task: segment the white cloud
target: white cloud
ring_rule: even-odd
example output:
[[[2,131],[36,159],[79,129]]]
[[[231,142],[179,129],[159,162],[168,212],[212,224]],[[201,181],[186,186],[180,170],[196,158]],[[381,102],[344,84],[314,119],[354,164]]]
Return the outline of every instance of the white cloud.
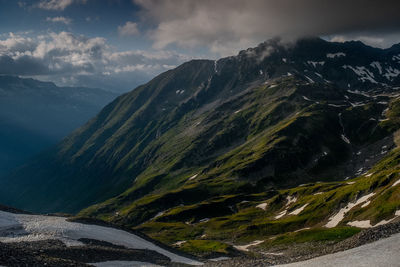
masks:
[[[171,51],[151,51],[135,50],[119,52],[114,51],[107,43],[106,39],[98,37],[92,38],[65,32],[35,36],[34,38],[27,35],[10,33],[5,37],[0,37],[0,74],[8,74],[35,77],[41,79],[51,80],[63,85],[83,85],[95,87],[112,88],[119,87],[126,91],[164,71],[182,63],[191,58]]]
[[[86,0],[42,0],[38,3],[37,7],[42,9],[49,10],[54,10],[59,11],[63,10],[69,6],[73,4],[78,2],[81,3],[85,3],[88,1]]]
[[[399,43],[400,37],[400,33],[384,34],[386,33],[380,34],[372,34],[368,35],[365,33],[351,33],[353,34],[335,35],[327,37],[326,38],[327,40],[335,42],[344,42],[353,40],[357,40],[361,41],[366,44],[375,47],[384,48],[388,48],[394,44]]]
[[[131,36],[139,34],[139,31],[137,27],[137,23],[132,22],[128,21],[123,26],[119,26],[118,29],[118,31],[119,35],[124,36]]]
[[[56,23],[62,23],[66,25],[67,25],[71,24],[72,20],[72,19],[65,17],[60,16],[56,17],[48,17],[47,16],[46,21]]]

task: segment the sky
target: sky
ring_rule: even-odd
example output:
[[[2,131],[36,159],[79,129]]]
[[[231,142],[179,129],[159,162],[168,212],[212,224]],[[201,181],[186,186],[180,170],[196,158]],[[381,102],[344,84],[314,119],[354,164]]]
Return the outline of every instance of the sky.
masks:
[[[241,50],[254,46],[268,39],[278,37],[285,41],[290,42],[302,37],[319,36],[327,40],[342,42],[352,40],[360,40],[371,46],[386,48],[400,41],[400,1],[385,0],[217,0],[37,0],[0,0],[0,75],[15,75],[53,82],[60,86],[79,86],[96,87],[119,92],[126,92],[151,79],[156,75],[191,59],[200,58],[214,59],[237,54]]]

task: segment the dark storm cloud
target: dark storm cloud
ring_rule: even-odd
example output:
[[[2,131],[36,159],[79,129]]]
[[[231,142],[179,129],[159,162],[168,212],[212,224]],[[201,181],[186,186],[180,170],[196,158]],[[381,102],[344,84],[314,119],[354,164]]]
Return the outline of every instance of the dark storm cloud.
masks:
[[[223,53],[228,50],[237,46],[241,47],[278,36],[289,39],[305,36],[314,36],[356,33],[362,33],[366,35],[385,32],[391,33],[399,30],[400,24],[400,1],[388,0],[263,0],[204,0],[200,1],[180,0],[133,0],[144,9],[144,17],[155,22],[156,26],[151,35],[154,40],[154,46],[160,48],[173,43],[183,46],[208,45],[212,51]]]
[[[0,55],[0,74],[17,75],[41,75],[45,74],[49,72],[48,68],[39,60],[36,60],[32,58],[27,56],[23,56],[17,59],[14,59],[9,56],[5,55]]]

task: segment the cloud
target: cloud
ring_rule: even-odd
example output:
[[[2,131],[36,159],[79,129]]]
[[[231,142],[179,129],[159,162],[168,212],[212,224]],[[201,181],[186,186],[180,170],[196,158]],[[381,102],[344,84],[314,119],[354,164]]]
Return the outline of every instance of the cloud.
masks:
[[[88,1],[86,0],[42,0],[38,3],[37,7],[41,9],[50,10],[62,11],[63,10],[69,6],[75,3],[85,3]]]
[[[199,1],[177,0],[134,0],[143,10],[143,16],[146,21],[152,21],[155,25],[154,29],[150,32],[155,48],[163,48],[171,44],[176,44],[183,47],[208,46],[212,52],[224,54],[236,49],[256,44],[267,39],[279,36],[285,39],[293,39],[305,36],[320,36],[338,34],[346,34],[363,31],[369,34],[379,31],[391,32],[396,31],[400,28],[400,17],[397,12],[400,8],[400,1],[396,0],[335,0],[249,0],[245,1],[239,0],[205,0]]]
[[[120,36],[131,36],[136,35],[140,32],[139,31],[137,27],[137,23],[135,23],[128,21],[123,26],[119,26],[118,28],[118,32]]]
[[[66,25],[67,25],[71,24],[72,20],[72,19],[60,16],[56,17],[48,17],[47,16],[46,21],[56,23],[62,23]]]
[[[377,33],[369,34],[365,33],[354,33],[350,34],[336,35],[328,36],[326,39],[330,41],[339,42],[344,42],[354,40],[359,40],[366,44],[374,47],[385,48],[389,47],[395,43],[399,43],[400,37],[400,32],[398,33],[385,33],[381,34]]]
[[[17,34],[11,33],[0,41],[0,74],[19,75],[54,81],[61,85],[75,85],[97,87],[108,89],[126,91],[164,71],[180,64],[190,58],[184,55],[170,51],[151,51],[135,50],[119,52],[115,51],[107,43],[106,39],[99,37],[89,38],[82,35],[75,35],[68,32],[52,33],[31,37],[26,34]]]

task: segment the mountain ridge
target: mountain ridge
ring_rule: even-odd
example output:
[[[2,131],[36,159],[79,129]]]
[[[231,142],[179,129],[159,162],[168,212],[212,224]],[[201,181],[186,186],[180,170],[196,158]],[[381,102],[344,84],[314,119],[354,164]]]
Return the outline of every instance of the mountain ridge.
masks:
[[[204,60],[191,61],[158,76],[148,83],[120,97],[109,105],[94,119],[66,139],[45,158],[16,172],[9,180],[17,181],[16,184],[4,184],[3,188],[12,188],[11,192],[18,191],[17,187],[27,182],[22,178],[30,172],[32,184],[49,182],[46,177],[58,177],[49,188],[55,189],[52,197],[42,198],[40,206],[34,200],[29,208],[48,206],[43,211],[57,210],[64,207],[65,211],[76,211],[81,208],[117,195],[131,186],[134,179],[132,192],[140,192],[132,201],[152,192],[175,189],[185,184],[186,173],[200,168],[200,173],[220,177],[214,182],[233,186],[233,190],[255,190],[253,186],[239,177],[255,175],[271,185],[271,181],[294,181],[298,178],[296,168],[313,168],[311,162],[326,144],[331,143],[329,151],[347,151],[343,156],[337,155],[330,160],[346,158],[346,153],[352,153],[350,148],[339,149],[335,146],[349,146],[341,136],[337,107],[327,105],[331,110],[318,108],[318,102],[331,101],[330,105],[347,105],[357,109],[358,101],[365,101],[370,98],[368,94],[377,88],[383,92],[399,84],[395,69],[399,64],[387,50],[366,47],[368,61],[360,51],[349,54],[350,49],[355,43],[331,43],[316,39],[300,40],[294,47],[269,46],[267,42],[257,47],[240,52],[238,56],[225,58],[216,61]],[[313,119],[323,121],[328,128],[331,121],[335,121],[335,125],[319,145],[308,147],[314,131],[324,130],[315,123]],[[385,106],[373,102],[368,110],[361,111],[365,116],[374,115],[378,123]],[[3,197],[2,201],[22,207],[27,196],[42,195],[31,188],[22,194],[18,193],[21,202],[17,203]],[[274,177],[272,170],[279,166],[283,170],[290,169],[285,179]],[[284,159],[264,169],[264,163],[282,157],[288,157],[288,162],[293,162],[293,166],[283,164]],[[293,156],[288,149],[299,142],[304,142]],[[367,64],[372,60],[382,63],[381,69]],[[306,122],[311,129],[295,134]],[[237,159],[240,154],[244,161],[232,169]],[[230,171],[221,176],[220,164]],[[390,131],[379,126],[382,131],[378,137]],[[299,155],[307,155],[300,161],[294,159]],[[222,177],[232,175],[227,182]],[[390,99],[387,95],[382,97],[382,101]],[[274,102],[269,100],[271,95],[275,97]],[[258,99],[263,99],[257,104],[252,105]],[[175,179],[171,177],[171,173],[176,173]],[[314,108],[307,112],[307,106]],[[42,167],[30,169],[34,165]],[[296,112],[307,114],[299,116]],[[58,174],[60,167],[64,172]],[[257,153],[251,152],[251,146]],[[286,119],[286,127],[282,121]]]

